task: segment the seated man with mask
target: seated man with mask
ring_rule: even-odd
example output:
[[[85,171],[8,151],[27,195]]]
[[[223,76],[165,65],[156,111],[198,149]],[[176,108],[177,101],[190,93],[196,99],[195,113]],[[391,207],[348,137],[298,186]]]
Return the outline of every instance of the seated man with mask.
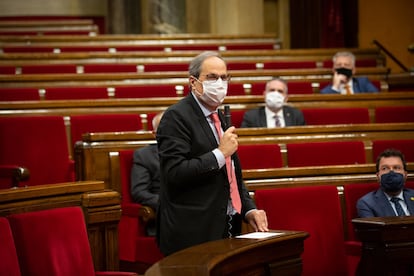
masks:
[[[367,93],[375,93],[379,90],[365,77],[353,77],[356,71],[355,64],[355,57],[352,53],[348,52],[339,52],[334,55],[333,60],[333,79],[331,84],[323,88],[320,93],[323,94],[344,94]]]
[[[393,149],[387,149],[378,156],[376,163],[377,179],[380,184],[380,188],[365,195],[357,201],[357,211],[359,217],[375,217],[398,216],[405,216],[414,215],[414,190],[410,189],[404,187],[407,177],[407,166],[404,156],[400,151]]]
[[[285,105],[288,98],[288,91],[287,84],[282,78],[274,78],[266,83],[264,94],[265,100],[265,107],[261,107],[251,110],[245,112],[241,126],[242,128],[255,127],[269,127],[267,128],[278,127],[305,125],[305,120],[303,114],[299,109]]]

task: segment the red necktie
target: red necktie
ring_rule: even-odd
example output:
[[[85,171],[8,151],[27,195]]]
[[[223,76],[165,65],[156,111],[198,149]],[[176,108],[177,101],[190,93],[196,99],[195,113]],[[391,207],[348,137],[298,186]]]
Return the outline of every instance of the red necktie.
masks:
[[[226,165],[228,180],[230,184],[230,195],[233,207],[239,213],[241,213],[241,202],[237,184],[237,179],[235,173],[235,171],[232,165],[231,157],[229,156],[230,157],[226,157]],[[221,123],[216,112],[215,112],[210,115],[213,122],[218,135],[219,139],[221,139],[222,135]]]

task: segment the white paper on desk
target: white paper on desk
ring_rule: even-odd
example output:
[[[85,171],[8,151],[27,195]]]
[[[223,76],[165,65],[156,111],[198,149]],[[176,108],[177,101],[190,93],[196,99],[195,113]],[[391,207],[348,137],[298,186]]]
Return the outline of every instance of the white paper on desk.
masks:
[[[252,233],[245,234],[241,235],[235,237],[237,238],[241,238],[258,239],[267,238],[281,235],[284,233],[266,232],[254,232]]]

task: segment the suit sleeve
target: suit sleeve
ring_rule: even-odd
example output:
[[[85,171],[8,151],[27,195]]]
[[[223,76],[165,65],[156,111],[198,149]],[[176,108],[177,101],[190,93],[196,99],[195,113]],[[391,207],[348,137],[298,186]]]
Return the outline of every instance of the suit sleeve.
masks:
[[[145,160],[146,159],[146,155],[143,149],[139,149],[134,152],[134,158],[131,173],[131,196],[134,201],[143,205],[147,205],[155,209],[156,209],[158,202],[159,195],[151,192],[151,183],[152,179],[150,170]]]

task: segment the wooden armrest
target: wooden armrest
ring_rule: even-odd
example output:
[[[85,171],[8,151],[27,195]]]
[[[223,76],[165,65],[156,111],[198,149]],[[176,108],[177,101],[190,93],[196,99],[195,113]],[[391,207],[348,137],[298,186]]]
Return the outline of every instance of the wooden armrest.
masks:
[[[0,178],[10,178],[12,187],[17,187],[19,186],[19,182],[26,181],[30,178],[30,173],[28,169],[24,167],[22,167],[15,165],[0,165]]]
[[[156,214],[152,207],[146,206],[141,206],[139,210],[139,217],[145,222],[146,222],[157,219],[156,218]]]

